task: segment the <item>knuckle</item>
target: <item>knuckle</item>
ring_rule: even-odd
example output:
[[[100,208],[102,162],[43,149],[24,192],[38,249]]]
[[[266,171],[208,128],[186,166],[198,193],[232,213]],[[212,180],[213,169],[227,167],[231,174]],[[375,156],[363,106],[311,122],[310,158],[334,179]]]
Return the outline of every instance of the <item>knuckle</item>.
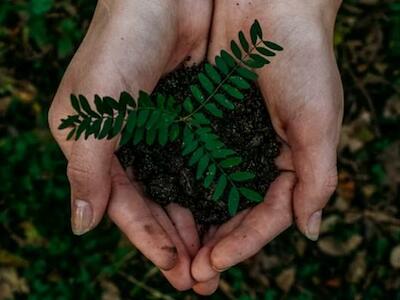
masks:
[[[85,168],[81,166],[77,165],[73,163],[69,163],[67,167],[67,176],[76,194],[77,193],[81,193],[79,194],[88,193],[89,189],[89,171]]]
[[[323,184],[321,193],[324,198],[329,198],[335,191],[337,187],[338,183],[338,178],[336,170],[335,171],[328,175],[325,180]]]
[[[127,175],[128,174],[126,174],[122,172],[119,172],[112,174],[111,179],[113,187],[114,186],[122,187],[131,186],[131,183]]]

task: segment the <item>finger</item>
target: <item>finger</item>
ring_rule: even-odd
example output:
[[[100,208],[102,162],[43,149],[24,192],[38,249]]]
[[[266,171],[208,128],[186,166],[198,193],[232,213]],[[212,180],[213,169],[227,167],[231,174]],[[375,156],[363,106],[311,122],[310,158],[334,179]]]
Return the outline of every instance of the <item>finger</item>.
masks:
[[[337,181],[336,154],[336,146],[327,143],[313,147],[309,147],[302,149],[293,149],[294,162],[298,181],[294,190],[293,199],[293,205],[296,223],[299,229],[310,239],[314,241],[318,239],[319,235],[322,212],[330,197],[336,189]]]
[[[270,241],[291,225],[292,221],[292,215],[291,202],[293,186],[295,182],[295,177],[293,173],[289,172],[284,172],[273,183],[268,191],[264,202],[260,204],[249,212],[239,226],[216,244],[211,253],[211,261],[212,265],[215,270],[223,271],[252,256],[255,254]]]
[[[116,158],[114,158],[112,166],[112,197],[108,209],[108,213],[110,217],[116,224],[127,236],[134,246],[158,267],[163,270],[170,270],[177,264],[177,250],[174,244],[171,240],[166,232],[156,220],[152,214],[144,199],[131,184],[128,178]]]
[[[210,254],[213,248],[219,241],[225,237],[237,227],[242,221],[249,212],[249,209],[241,212],[233,218],[219,228],[200,250],[192,262],[191,273],[194,279],[198,282],[206,282],[217,276],[218,272],[217,270],[213,268],[210,258]]]
[[[195,256],[200,246],[200,241],[195,221],[193,215],[190,210],[185,208],[175,203],[171,203],[165,208],[168,214],[176,229],[176,230],[184,244],[191,258]]]
[[[188,252],[184,244],[179,235],[165,211],[158,205],[151,201],[148,201],[148,204],[151,210],[153,215],[158,221],[167,233],[176,247],[178,256],[176,266],[168,271],[160,270],[174,288],[180,291],[184,291],[192,288],[195,283],[190,273],[190,268],[191,260]]]
[[[198,294],[204,296],[208,296],[214,293],[217,289],[219,285],[220,275],[219,273],[216,274],[218,275],[208,281],[204,282],[201,282],[197,283],[193,286],[193,290]]]
[[[99,141],[92,138],[88,140],[81,140],[75,141],[70,154],[67,170],[67,174],[71,188],[71,205],[72,215],[71,219],[72,229],[75,234],[81,235],[89,231],[99,223],[103,216],[108,203],[111,189],[110,176],[111,160],[113,156],[114,143],[107,141]]]

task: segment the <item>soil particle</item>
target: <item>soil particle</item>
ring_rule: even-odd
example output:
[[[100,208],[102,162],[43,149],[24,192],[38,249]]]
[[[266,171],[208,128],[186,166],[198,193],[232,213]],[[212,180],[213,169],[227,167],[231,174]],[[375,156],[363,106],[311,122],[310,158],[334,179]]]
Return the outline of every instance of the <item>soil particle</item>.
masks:
[[[172,202],[177,203],[191,210],[197,223],[201,225],[221,224],[231,218],[227,210],[226,197],[218,202],[211,200],[213,186],[209,189],[204,188],[201,181],[195,180],[195,168],[188,167],[187,158],[181,156],[181,140],[163,146],[140,144],[136,146],[129,144],[118,150],[117,154],[122,164],[126,168],[132,166],[135,171],[135,176],[142,184],[147,195],[160,205],[165,206]],[[272,181],[278,176],[279,172],[274,162],[279,153],[279,144],[276,133],[273,128],[261,94],[257,86],[253,85],[251,89],[245,91],[245,100],[235,102],[236,108],[232,110],[224,110],[224,118],[214,118],[208,115],[212,122],[212,126],[215,132],[228,147],[236,151],[243,158],[243,163],[232,171],[249,171],[256,174],[256,178],[242,186],[254,189],[264,195]],[[182,103],[187,96],[191,96],[189,86],[197,82],[197,75],[204,67],[200,65],[189,68],[179,69],[160,80],[154,92],[166,95],[174,95],[177,101]],[[240,210],[256,204],[246,201],[242,196]]]

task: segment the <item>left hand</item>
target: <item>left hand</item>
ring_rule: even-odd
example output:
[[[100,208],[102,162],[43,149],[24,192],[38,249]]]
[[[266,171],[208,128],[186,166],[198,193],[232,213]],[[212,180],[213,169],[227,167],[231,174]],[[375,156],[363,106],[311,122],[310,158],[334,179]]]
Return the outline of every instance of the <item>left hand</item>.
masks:
[[[199,294],[208,295],[214,292],[216,287],[204,283],[213,278],[217,278],[221,272],[255,254],[270,241],[291,225],[293,221],[293,215],[299,229],[311,240],[318,240],[322,210],[336,187],[337,180],[336,159],[336,151],[339,138],[343,109],[343,95],[340,77],[335,60],[332,41],[335,18],[341,1],[323,0],[288,0],[272,1],[252,0],[240,1],[220,0],[215,3],[214,18],[209,49],[209,58],[213,58],[222,49],[229,49],[230,40],[235,39],[239,31],[248,32],[253,20],[258,19],[267,38],[283,46],[285,50],[276,57],[269,66],[259,72],[259,85],[266,102],[275,129],[283,143],[282,152],[276,163],[283,173],[272,183],[264,202],[251,209],[246,210],[218,228],[211,238],[199,251],[192,264],[192,275],[198,283],[192,288]]]

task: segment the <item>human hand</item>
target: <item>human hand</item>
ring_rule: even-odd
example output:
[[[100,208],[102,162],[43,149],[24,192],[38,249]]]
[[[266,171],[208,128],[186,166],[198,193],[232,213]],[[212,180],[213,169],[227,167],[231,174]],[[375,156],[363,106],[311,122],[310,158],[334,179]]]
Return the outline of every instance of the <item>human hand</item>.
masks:
[[[90,100],[96,94],[118,97],[121,91],[127,91],[134,95],[140,90],[151,92],[162,75],[172,70],[190,56],[193,63],[202,61],[206,53],[212,6],[211,0],[200,1],[194,0],[175,1],[171,0],[124,0],[120,1],[100,0],[87,34],[66,72],[49,111],[49,123],[51,131],[66,157],[68,161],[67,173],[71,186],[72,227],[75,234],[81,235],[94,228],[100,221],[107,207],[111,218],[128,237],[137,248],[160,268],[171,283],[178,289],[188,289],[195,283],[190,274],[191,259],[199,249],[199,240],[195,223],[190,212],[176,205],[170,205],[165,211],[144,196],[122,168],[114,154],[119,138],[103,141],[91,137],[87,140],[67,141],[66,132],[57,129],[62,118],[74,113],[69,101],[70,93],[87,95]],[[189,12],[196,11],[194,15]]]
[[[204,282],[218,276],[220,272],[252,256],[270,241],[291,225],[294,217],[298,227],[308,238],[315,241],[318,237],[322,211],[337,184],[336,152],[342,117],[342,86],[335,60],[332,41],[336,13],[340,5],[340,1],[323,0],[267,1],[255,0],[238,1],[220,0],[215,3],[214,17],[208,56],[212,59],[222,48],[229,49],[230,40],[235,39],[239,31],[247,32],[252,22],[257,19],[263,27],[264,35],[286,48],[271,65],[259,72],[259,85],[266,102],[274,127],[283,143],[282,152],[277,161],[278,166],[282,171],[281,175],[275,180],[268,191],[264,202],[251,209],[246,210],[218,228],[210,239],[199,251],[192,264],[192,276],[199,282]],[[207,295],[214,292],[215,287],[204,284],[193,287],[200,294]]]

